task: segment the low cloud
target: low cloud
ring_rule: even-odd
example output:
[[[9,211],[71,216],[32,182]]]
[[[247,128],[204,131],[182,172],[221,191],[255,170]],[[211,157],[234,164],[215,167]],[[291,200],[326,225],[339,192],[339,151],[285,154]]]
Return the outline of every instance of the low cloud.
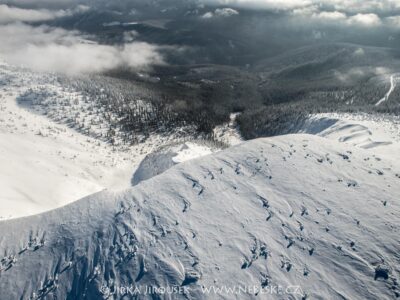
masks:
[[[348,18],[347,22],[351,25],[357,25],[369,27],[373,27],[381,25],[382,23],[378,15],[371,13],[369,14],[357,14]]]
[[[2,1],[2,2],[10,6],[14,6],[22,8],[41,9],[41,8],[50,9],[68,9],[80,4],[83,4],[89,1],[79,0],[8,0]]]
[[[222,5],[235,7],[277,10],[289,10],[291,11],[295,9],[311,7],[318,7],[324,9],[336,11],[340,11],[351,14],[364,13],[374,13],[378,14],[383,13],[390,13],[400,9],[400,2],[397,0],[283,0],[285,1],[279,0],[202,0],[203,3],[213,5]]]
[[[398,16],[394,16],[388,17],[385,19],[385,23],[389,25],[390,27],[399,28],[400,28],[400,15]]]
[[[354,67],[356,68],[352,68],[345,72],[343,72],[336,70],[334,72],[334,76],[335,74],[336,78],[343,82],[348,82],[368,75],[369,76],[379,76],[383,75],[388,74],[393,71],[390,70],[390,69],[382,67]],[[356,55],[360,55],[360,53],[356,53],[360,51],[361,50],[359,49],[353,54]],[[364,53],[363,51],[361,55],[365,54]]]
[[[307,8],[305,9],[300,9],[292,11],[292,16],[303,19],[299,21],[318,22],[322,24],[335,25],[349,26],[356,27],[377,27],[383,25],[384,23],[378,15],[371,13],[367,14],[359,13],[354,15],[350,15],[340,11],[320,11],[315,8]]]
[[[9,6],[4,4],[0,4],[0,24],[5,24],[15,22],[29,22],[46,21],[62,17],[73,15],[73,14],[85,11],[89,9],[87,6],[80,5],[73,9],[60,10],[38,9],[21,8],[17,7]]]
[[[358,48],[358,49],[354,51],[353,55],[356,56],[363,56],[365,54],[365,50],[362,48]]]
[[[345,14],[341,12],[336,11],[332,12],[320,12],[312,14],[312,17],[320,20],[327,21],[332,21],[336,22],[341,21],[345,21],[347,18],[346,14]]]
[[[332,7],[333,9],[345,12],[351,14],[357,14],[359,13],[364,14],[373,13],[378,14],[383,14],[392,13],[400,9],[400,2],[397,0],[323,0],[321,1],[312,1],[315,3],[320,3],[328,7]]]
[[[89,40],[76,31],[69,31],[62,29],[45,26],[35,27],[19,23],[0,26],[0,57],[11,64],[27,67],[37,71],[64,73],[70,75],[86,73],[98,73],[114,69],[120,67],[126,67],[137,70],[145,70],[154,65],[164,64],[162,55],[160,53],[160,47],[142,42],[132,42],[119,46],[102,45]]]
[[[394,28],[398,28],[400,24],[399,20],[400,12],[400,0],[290,0],[286,1],[276,0],[202,0],[203,3],[210,5],[215,5],[219,6],[224,5],[236,8],[257,9],[263,9],[278,12],[283,12],[290,16],[294,16],[299,18],[303,18],[303,23],[316,22],[329,25],[336,24],[357,27],[374,27],[385,26]],[[215,13],[209,12],[203,17],[213,17]]]
[[[258,8],[262,9],[285,10],[289,10],[293,9],[307,6],[313,3],[311,0],[287,0],[283,1],[279,0],[202,0],[203,3],[211,5],[223,5],[235,7],[248,8],[252,8],[256,9]]]
[[[212,12],[208,12],[203,15],[202,18],[207,19],[209,19],[215,17],[230,17],[235,15],[239,15],[239,13],[237,10],[230,8],[219,8]]]

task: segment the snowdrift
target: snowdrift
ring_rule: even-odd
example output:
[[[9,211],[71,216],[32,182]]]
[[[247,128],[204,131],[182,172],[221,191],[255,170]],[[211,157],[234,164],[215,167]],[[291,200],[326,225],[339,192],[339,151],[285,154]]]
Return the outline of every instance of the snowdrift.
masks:
[[[399,295],[400,193],[400,162],[373,155],[369,152],[315,136],[298,134],[250,141],[220,152],[180,164],[122,193],[101,192],[62,208],[39,215],[0,222],[0,287],[2,299],[127,299],[136,297],[143,299],[393,299]]]
[[[209,154],[217,150],[205,145],[201,145],[195,142],[187,142],[183,143],[176,143],[173,145],[168,145],[158,150],[149,154],[141,161],[132,178],[132,185],[134,186],[145,180],[149,179],[164,172],[173,166],[180,163]]]

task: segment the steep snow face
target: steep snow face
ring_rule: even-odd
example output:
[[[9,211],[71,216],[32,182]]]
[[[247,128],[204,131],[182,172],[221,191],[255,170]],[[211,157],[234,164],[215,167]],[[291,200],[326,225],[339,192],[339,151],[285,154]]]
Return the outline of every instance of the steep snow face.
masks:
[[[142,181],[143,181],[158,175],[164,172],[176,164],[180,163],[212,153],[218,150],[217,148],[199,144],[198,142],[188,142],[184,143],[179,143],[174,145],[166,146],[154,152],[147,155],[140,164],[136,170],[132,178],[132,185],[136,185]]]
[[[0,252],[3,257],[0,266],[0,290],[4,299],[41,299],[45,297],[61,299],[120,299],[126,293],[140,298],[187,299],[350,299],[392,299],[399,295],[400,259],[398,255],[400,240],[400,164],[398,160],[376,155],[367,150],[315,136],[299,134],[249,141],[221,152],[180,164],[122,193],[102,192],[59,209],[39,215],[0,223]],[[180,288],[171,294],[163,294],[161,289],[153,289],[148,294],[149,287]]]

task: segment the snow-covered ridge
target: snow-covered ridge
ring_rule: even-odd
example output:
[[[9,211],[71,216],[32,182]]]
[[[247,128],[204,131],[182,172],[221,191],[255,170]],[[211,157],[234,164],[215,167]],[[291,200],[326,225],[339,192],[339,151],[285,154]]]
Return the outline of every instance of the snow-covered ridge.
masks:
[[[56,295],[58,299],[120,299],[124,287],[134,286],[143,292],[145,287],[184,287],[186,295],[176,294],[158,297],[176,299],[233,299],[393,299],[399,295],[400,261],[398,256],[400,213],[400,166],[398,160],[378,156],[366,150],[316,136],[298,134],[250,141],[217,153],[177,165],[160,175],[141,183],[128,191],[116,194],[104,192],[89,197],[62,208],[40,215],[3,222],[0,227],[0,252],[3,256],[0,267],[0,289],[5,299],[39,299]],[[267,292],[281,286],[285,294],[261,294],[257,296],[252,292],[233,295],[226,291],[221,294],[205,293],[203,287],[257,287]],[[153,295],[137,295],[145,300]],[[295,286],[295,290],[285,289]]]
[[[135,180],[135,170],[145,156],[174,140],[174,136],[161,136],[153,135],[144,142],[134,146],[127,144],[121,139],[124,134],[116,131],[112,145],[106,142],[111,126],[101,118],[105,108],[94,106],[88,98],[62,85],[55,75],[35,73],[4,64],[0,64],[0,147],[2,172],[0,172],[0,186],[2,192],[0,220],[34,214],[56,208],[104,189],[119,190],[129,187]],[[388,120],[375,120],[370,116],[335,114],[323,114],[312,117],[295,132],[317,134],[324,137],[367,149],[396,158],[400,152],[400,120],[395,118]],[[230,123],[216,127],[214,131],[215,137],[223,143],[233,145],[243,142],[235,120],[237,115],[232,113]],[[155,162],[151,162],[152,169],[158,171],[145,175],[148,179],[175,164],[171,159],[169,166],[157,166]],[[139,105],[141,109],[151,111],[151,107],[139,101],[134,105]],[[189,158],[201,156],[196,149],[190,152]],[[187,156],[184,149],[180,155]],[[149,158],[140,166],[144,166]]]
[[[154,152],[142,161],[145,156],[165,143],[165,139],[155,136],[138,146],[124,147],[116,143],[113,147],[95,136],[102,134],[104,127],[90,111],[90,103],[68,90],[63,89],[51,75],[30,74],[27,78],[10,67],[0,67],[0,218],[18,217],[52,210],[35,216],[0,222],[0,299],[43,299],[56,297],[60,299],[121,299],[124,288],[135,286],[142,292],[147,287],[183,287],[186,294],[172,294],[170,298],[208,299],[223,298],[250,299],[264,297],[266,292],[269,299],[344,299],[391,299],[399,296],[399,259],[398,255],[400,214],[399,118],[381,119],[365,115],[326,114],[313,116],[297,131],[314,134],[290,135],[246,142],[242,142],[233,114],[229,123],[215,129],[216,137],[226,143],[239,145],[218,153],[211,147],[188,142]],[[65,112],[70,117],[82,109],[85,116],[78,116],[84,127],[89,124],[91,131],[85,135],[54,121]],[[32,110],[37,91],[51,94],[69,107],[63,110],[57,101],[40,101],[47,107],[46,116],[40,113],[41,105]],[[100,192],[66,206],[62,206],[94,192]],[[272,294],[277,287],[283,287],[284,295]],[[231,288],[243,288],[239,294],[232,295]],[[81,103],[75,107],[68,106],[76,100]]]

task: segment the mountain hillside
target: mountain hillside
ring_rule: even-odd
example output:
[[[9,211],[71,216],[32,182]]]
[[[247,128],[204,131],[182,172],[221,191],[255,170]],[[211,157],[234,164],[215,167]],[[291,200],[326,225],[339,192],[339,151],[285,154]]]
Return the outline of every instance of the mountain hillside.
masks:
[[[393,299],[399,296],[400,259],[398,254],[400,223],[400,165],[398,160],[382,157],[367,150],[312,135],[298,134],[250,141],[217,153],[182,163],[124,192],[117,193],[101,192],[65,207],[42,214],[3,222],[0,227],[0,290],[4,299],[118,299],[124,298],[158,299]],[[170,293],[154,287],[175,288],[175,292]],[[144,293],[152,286],[152,293]]]

